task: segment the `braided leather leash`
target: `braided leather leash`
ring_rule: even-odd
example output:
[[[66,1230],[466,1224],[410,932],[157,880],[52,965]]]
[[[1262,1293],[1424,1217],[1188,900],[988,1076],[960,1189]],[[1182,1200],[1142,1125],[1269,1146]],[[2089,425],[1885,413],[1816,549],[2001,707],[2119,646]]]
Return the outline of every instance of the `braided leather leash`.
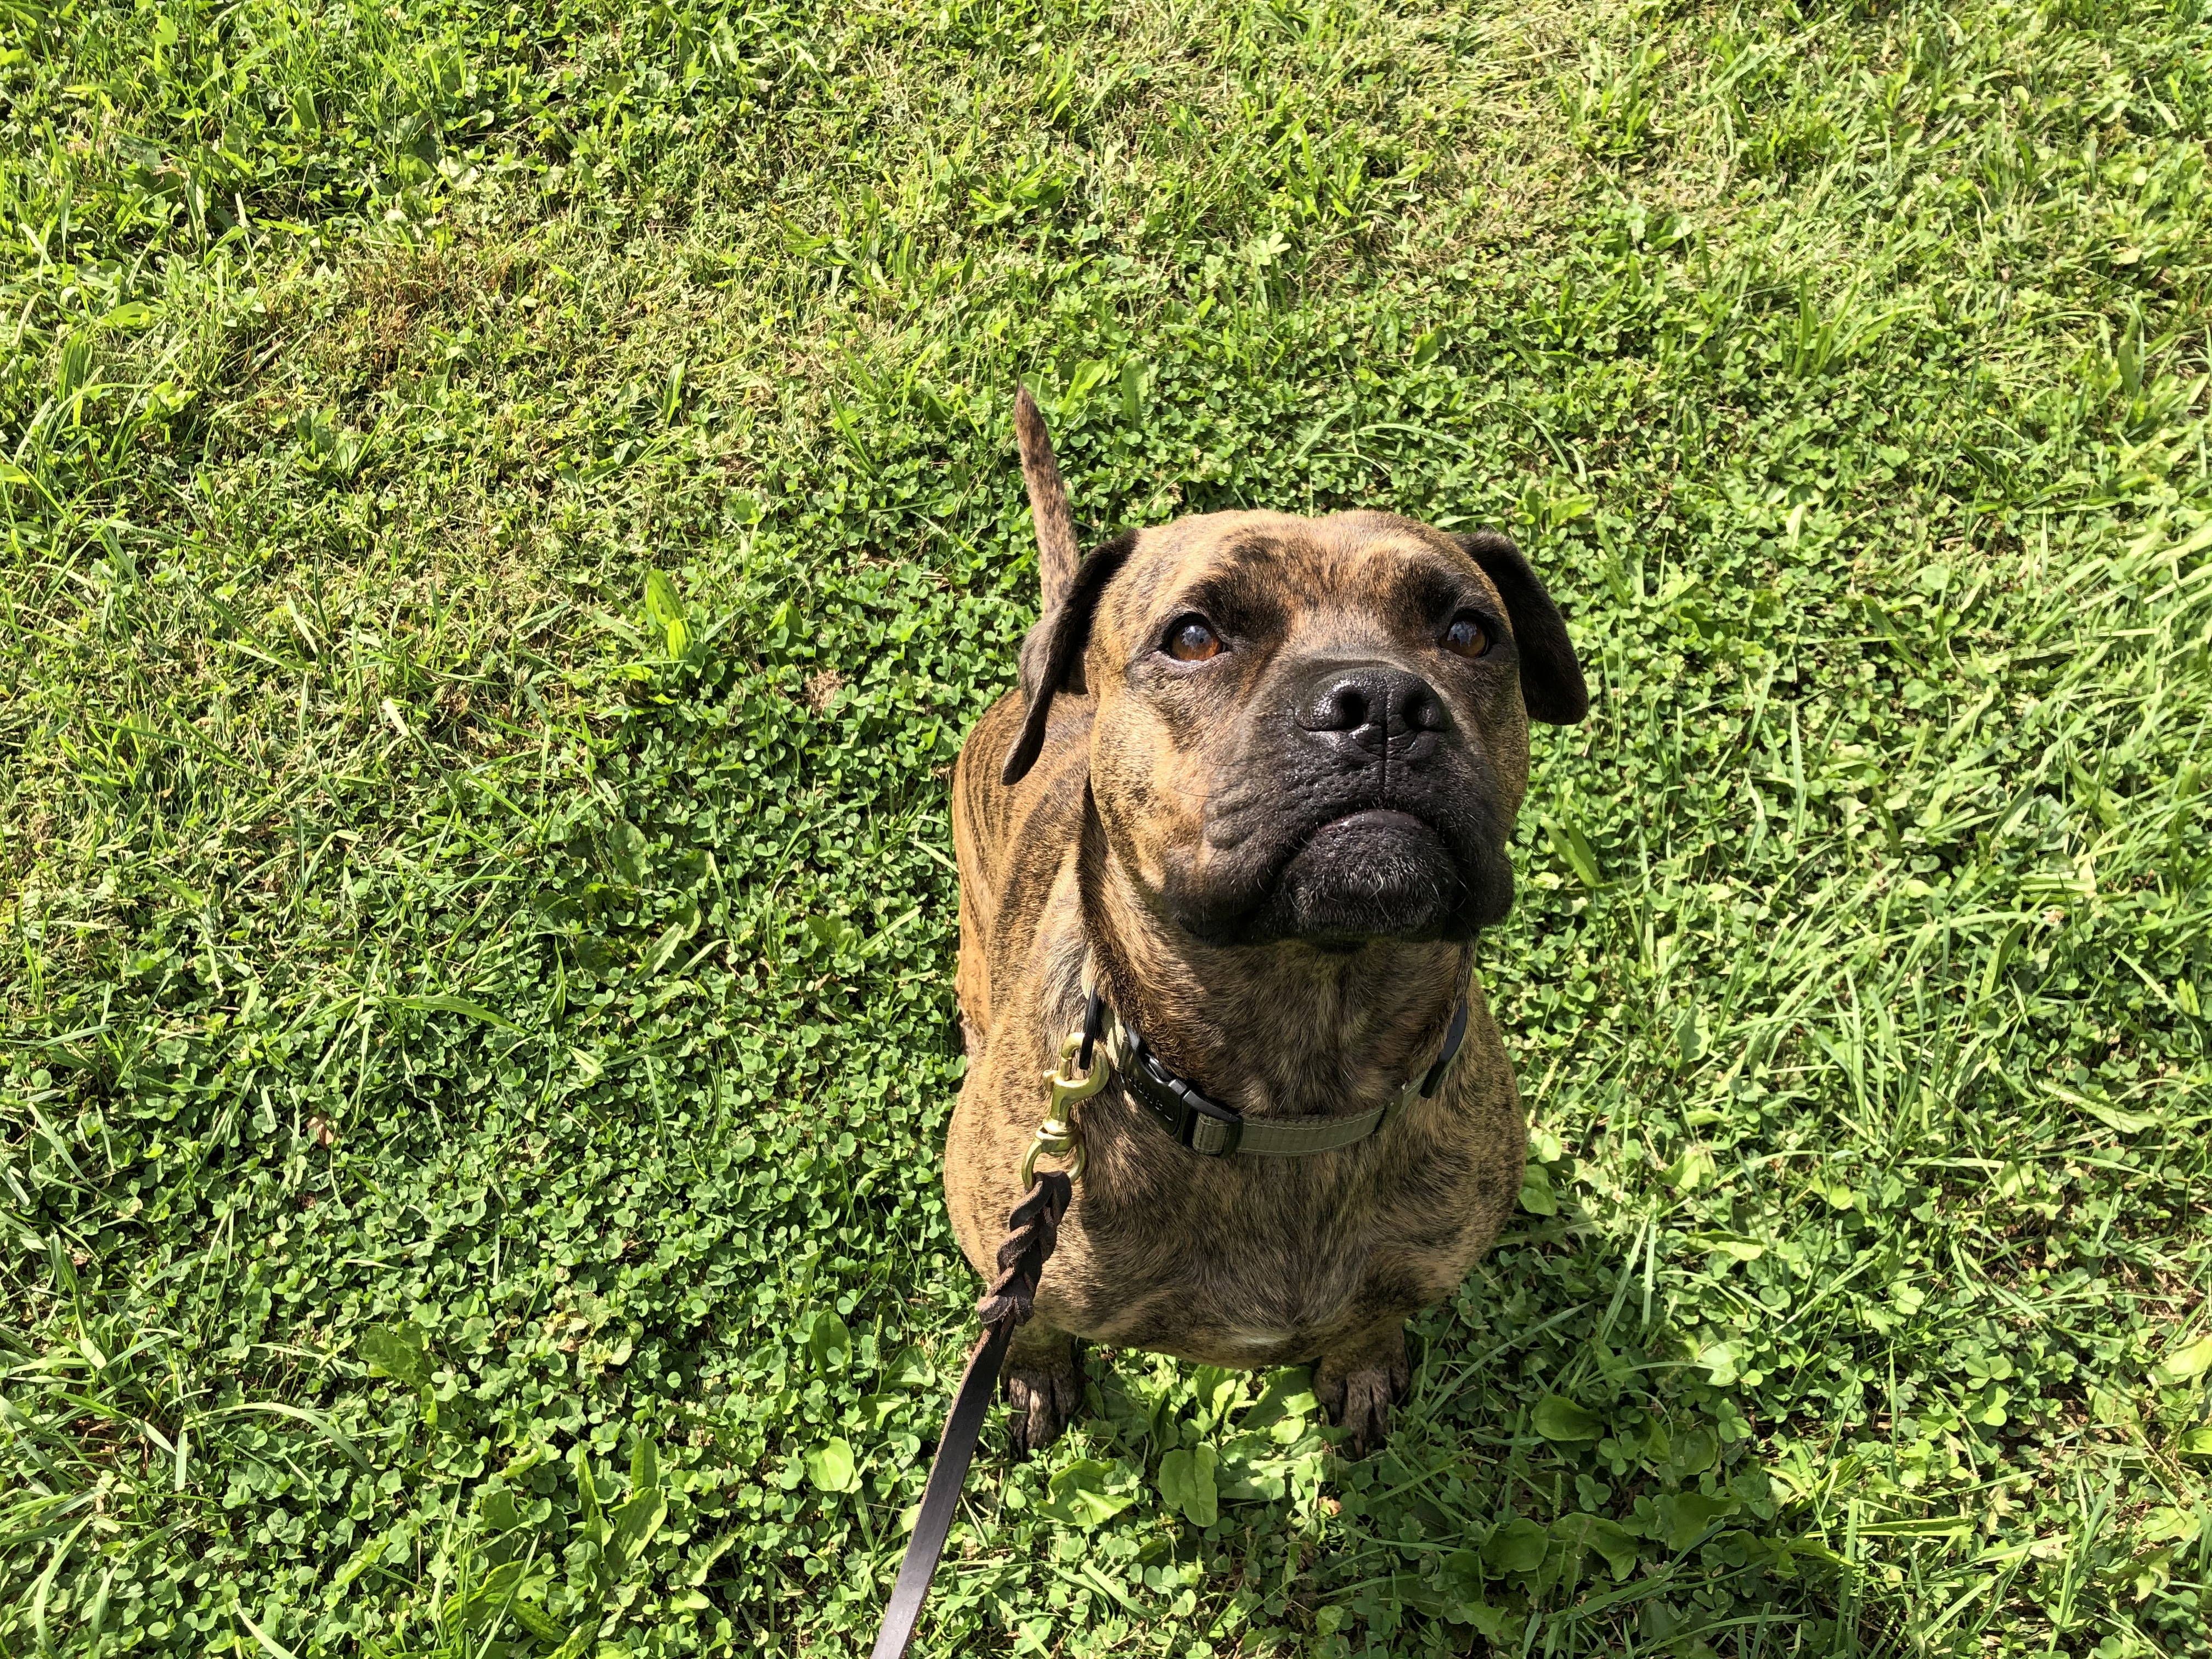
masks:
[[[984,1330],[971,1350],[927,1479],[919,1513],[873,1650],[873,1659],[904,1659],[911,1645],[927,1593],[957,1511],[957,1501],[1013,1330],[1030,1318],[1044,1265],[1055,1247],[1059,1225],[1072,1198],[1072,1182],[1066,1172],[1037,1171],[1035,1185],[1010,1214],[1007,1236],[996,1255],[999,1273],[976,1308]]]

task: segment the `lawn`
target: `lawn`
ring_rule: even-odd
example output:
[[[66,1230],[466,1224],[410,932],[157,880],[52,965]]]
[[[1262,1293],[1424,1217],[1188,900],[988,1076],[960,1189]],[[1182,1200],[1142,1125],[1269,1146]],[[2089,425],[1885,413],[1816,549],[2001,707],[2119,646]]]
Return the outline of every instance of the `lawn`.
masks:
[[[922,1638],[930,1654],[2212,1655],[2212,480],[2205,463],[2212,335],[2212,15],[2201,0],[1512,6],[1496,0],[0,0],[0,1653],[599,1658],[866,1651],[977,1294],[942,1212],[936,1157],[957,1081],[948,775],[965,727],[1011,681],[1037,581],[1010,409],[1026,380],[1052,421],[1084,536],[1217,507],[1377,507],[1515,533],[1562,600],[1590,673],[1592,718],[1538,734],[1516,912],[1481,963],[1535,1126],[1520,1215],[1455,1299],[1417,1323],[1414,1389],[1383,1452],[1340,1456],[1296,1372],[1253,1377],[1094,1351],[1085,1419],[1029,1464],[991,1426]]]

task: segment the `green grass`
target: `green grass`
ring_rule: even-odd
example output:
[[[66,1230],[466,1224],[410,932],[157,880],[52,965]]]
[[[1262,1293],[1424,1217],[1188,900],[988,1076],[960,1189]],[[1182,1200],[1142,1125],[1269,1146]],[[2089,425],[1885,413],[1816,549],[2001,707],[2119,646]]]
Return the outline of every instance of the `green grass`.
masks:
[[[1378,507],[1517,534],[1565,603],[1596,693],[1589,723],[1541,735],[1518,848],[1522,899],[1483,965],[1537,1123],[1524,1213],[1455,1300],[1419,1324],[1415,1393],[1383,1455],[1337,1458],[1291,1376],[1248,1379],[1094,1353],[1090,1416],[1044,1459],[1012,1467],[987,1442],[924,1640],[932,1653],[1701,1655],[2212,1654],[2212,483],[2207,477],[2212,26],[2201,3],[1539,6],[1281,0],[858,0],[844,3],[0,2],[0,1654],[854,1654],[871,1636],[977,1291],[944,1224],[934,1159],[961,1066],[948,1036],[955,900],[945,783],[963,729],[1008,684],[1036,581],[1010,428],[1018,380],[1043,397],[1085,535],[1216,506]]]

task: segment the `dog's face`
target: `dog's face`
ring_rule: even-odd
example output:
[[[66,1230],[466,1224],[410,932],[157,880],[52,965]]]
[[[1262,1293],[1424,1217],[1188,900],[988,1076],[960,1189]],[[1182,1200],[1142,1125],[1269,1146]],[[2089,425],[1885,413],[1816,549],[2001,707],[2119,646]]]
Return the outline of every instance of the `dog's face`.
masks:
[[[1085,684],[1097,698],[1091,749],[1091,787],[1112,850],[1166,921],[1214,944],[1256,944],[1290,939],[1341,949],[1374,939],[1463,939],[1505,915],[1513,890],[1506,846],[1527,781],[1529,717],[1578,720],[1587,703],[1581,675],[1557,612],[1521,556],[1502,537],[1455,538],[1409,520],[1365,512],[1316,520],[1242,512],[1193,518],[1111,544],[1091,556],[1067,603],[1041,623],[1024,655],[1036,738],[1051,691]],[[1008,775],[1027,767],[1018,744]]]

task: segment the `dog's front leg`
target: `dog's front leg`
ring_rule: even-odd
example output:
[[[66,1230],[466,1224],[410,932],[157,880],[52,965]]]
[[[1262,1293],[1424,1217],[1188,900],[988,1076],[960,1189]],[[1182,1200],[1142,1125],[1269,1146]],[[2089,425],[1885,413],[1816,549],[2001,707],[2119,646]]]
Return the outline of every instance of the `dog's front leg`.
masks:
[[[1362,1457],[1388,1437],[1392,1403],[1403,1397],[1410,1383],[1402,1317],[1394,1317],[1334,1344],[1321,1356],[1314,1372],[1314,1394],[1334,1423],[1350,1431],[1347,1449],[1353,1457]]]
[[[1035,1317],[1018,1328],[1009,1346],[1004,1372],[1005,1394],[1012,1407],[1009,1425],[1010,1449],[1016,1457],[1024,1457],[1053,1443],[1073,1419],[1082,1401],[1082,1378],[1076,1340]]]

